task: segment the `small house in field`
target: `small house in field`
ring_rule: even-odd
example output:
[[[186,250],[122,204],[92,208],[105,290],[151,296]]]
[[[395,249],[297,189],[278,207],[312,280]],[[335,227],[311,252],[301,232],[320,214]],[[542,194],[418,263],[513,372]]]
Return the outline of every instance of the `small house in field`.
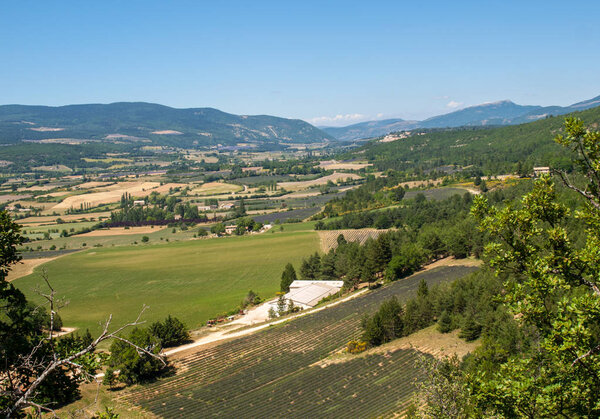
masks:
[[[235,231],[237,227],[236,225],[229,225],[225,227],[225,233],[228,234],[233,234]]]
[[[209,211],[217,209],[217,206],[215,205],[198,205],[198,210],[201,211]]]
[[[550,169],[551,168],[543,166],[545,167],[534,167],[533,169],[534,173],[534,177],[538,177],[545,174],[550,174]]]
[[[229,202],[221,202],[223,203],[219,203],[219,208],[222,209],[227,209],[225,210],[232,209],[234,206],[234,204]]]
[[[134,206],[144,206],[145,204],[145,200],[134,200],[133,203]]]

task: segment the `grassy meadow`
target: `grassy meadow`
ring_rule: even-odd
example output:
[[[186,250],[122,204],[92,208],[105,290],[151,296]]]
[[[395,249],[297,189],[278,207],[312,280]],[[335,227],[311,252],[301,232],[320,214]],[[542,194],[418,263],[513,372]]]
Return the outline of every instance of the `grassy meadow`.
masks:
[[[199,327],[209,318],[235,308],[250,289],[265,297],[271,297],[279,288],[280,275],[286,263],[291,261],[297,268],[302,258],[319,249],[319,239],[314,231],[284,231],[258,235],[133,246],[125,246],[110,248],[95,248],[62,257],[44,265],[57,295],[70,301],[60,312],[64,325],[97,332],[101,321],[112,313],[115,325],[133,320],[144,303],[149,306],[144,319],[153,321],[171,314],[181,319],[191,328]],[[14,282],[32,301],[41,302],[34,289],[42,286],[39,267],[35,272]]]

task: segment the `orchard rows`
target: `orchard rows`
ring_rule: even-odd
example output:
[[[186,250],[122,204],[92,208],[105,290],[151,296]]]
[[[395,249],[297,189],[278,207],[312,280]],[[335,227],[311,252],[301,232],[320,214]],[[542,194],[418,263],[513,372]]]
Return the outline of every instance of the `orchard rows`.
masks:
[[[440,282],[454,280],[470,272],[472,268],[456,266],[425,272],[341,304],[250,335],[209,348],[203,349],[178,361],[178,372],[173,376],[130,390],[122,396],[125,400],[163,417],[208,417],[212,416],[235,417],[301,417],[380,416],[400,411],[410,398],[418,372],[413,366],[417,352],[413,350],[399,350],[388,354],[359,357],[324,367],[315,364],[360,335],[360,319],[363,314],[373,312],[382,301],[395,294],[401,301],[413,296],[422,277],[431,285]]]

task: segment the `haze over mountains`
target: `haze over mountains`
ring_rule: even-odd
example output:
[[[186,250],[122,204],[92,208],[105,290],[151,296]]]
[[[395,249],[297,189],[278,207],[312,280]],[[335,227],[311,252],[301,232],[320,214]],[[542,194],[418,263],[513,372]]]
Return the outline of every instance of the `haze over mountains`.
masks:
[[[509,100],[483,104],[470,107],[446,114],[429,118],[422,121],[413,121],[398,119],[392,119],[364,122],[342,127],[318,127],[342,142],[385,135],[391,132],[421,128],[439,128],[469,126],[504,125],[510,125],[530,122],[544,118],[549,115],[560,115],[595,107],[600,105],[600,95],[594,98],[564,107],[558,106],[525,106],[516,104]]]
[[[23,142],[62,142],[72,144],[86,142],[136,142],[183,147],[207,146],[281,148],[289,144],[330,142],[335,140],[346,141],[381,136],[391,132],[421,128],[438,128],[468,126],[507,125],[524,123],[544,118],[549,115],[559,115],[600,106],[600,95],[595,98],[564,107],[558,106],[522,106],[507,100],[474,106],[421,121],[394,119],[364,122],[344,127],[317,127],[298,119],[289,119],[266,115],[234,115],[212,108],[200,108],[178,109],[156,104],[140,102],[123,102],[108,104],[88,104],[53,107],[43,106],[9,105],[0,106],[0,144],[13,144]]]
[[[265,115],[250,116],[229,114],[212,108],[177,109],[162,105],[139,102],[122,102],[109,104],[89,104],[54,107],[42,106],[10,105],[0,106],[0,144],[18,143],[24,141],[63,142],[149,142],[160,145],[191,146],[212,146],[218,144],[232,146],[242,143],[258,146],[270,145],[275,146],[287,143],[311,143],[333,140],[332,136],[299,119],[288,119]]]

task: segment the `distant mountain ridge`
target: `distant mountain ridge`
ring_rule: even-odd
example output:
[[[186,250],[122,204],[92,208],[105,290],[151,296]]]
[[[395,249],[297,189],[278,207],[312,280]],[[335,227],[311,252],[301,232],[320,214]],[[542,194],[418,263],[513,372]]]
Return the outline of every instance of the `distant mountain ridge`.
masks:
[[[600,96],[564,107],[558,106],[546,106],[519,105],[509,100],[487,103],[469,107],[446,114],[432,117],[422,121],[405,121],[401,119],[392,119],[377,121],[368,121],[344,127],[319,127],[324,131],[330,134],[339,140],[348,141],[364,138],[370,138],[385,135],[391,132],[421,128],[439,128],[467,126],[510,125],[525,123],[544,118],[550,115],[560,115],[600,106]]]
[[[162,105],[142,102],[120,102],[108,104],[86,104],[55,107],[18,105],[0,105],[0,143],[9,144],[24,141],[41,141],[61,139],[71,139],[91,141],[139,141],[178,146],[213,146],[218,144],[232,146],[241,143],[258,145],[288,143],[313,143],[333,140],[332,136],[302,120],[281,118],[267,115],[234,115],[212,108],[200,108],[178,109]]]

